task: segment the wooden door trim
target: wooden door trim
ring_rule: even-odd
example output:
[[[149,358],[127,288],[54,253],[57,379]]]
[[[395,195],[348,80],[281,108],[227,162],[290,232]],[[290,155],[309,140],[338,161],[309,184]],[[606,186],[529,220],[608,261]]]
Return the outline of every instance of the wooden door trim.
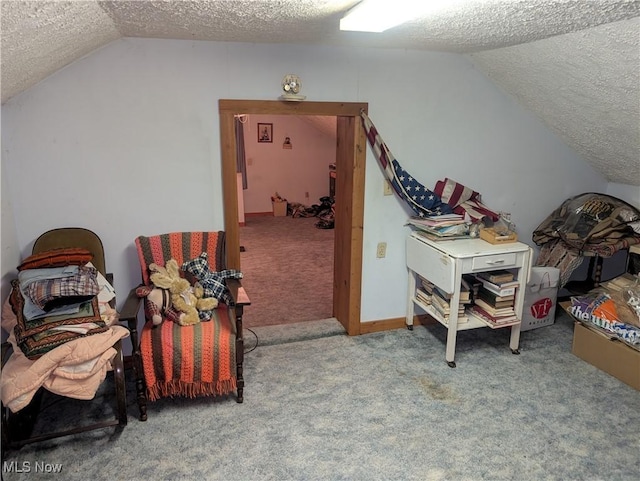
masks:
[[[348,264],[348,269],[334,269],[334,315],[344,326],[349,335],[360,335],[361,311],[362,256],[364,207],[364,190],[366,147],[366,135],[360,119],[360,112],[368,110],[368,103],[330,102],[297,102],[220,99],[219,106],[222,180],[225,229],[227,237],[227,263],[229,268],[240,269],[240,246],[238,216],[238,200],[235,149],[234,114],[275,115],[318,115],[335,116],[344,119],[346,127],[338,130],[337,149],[344,149],[345,165],[337,165],[337,178],[342,174],[343,181],[338,180],[336,184],[336,233],[334,247],[339,250],[340,262]],[[334,261],[338,256],[334,253]]]

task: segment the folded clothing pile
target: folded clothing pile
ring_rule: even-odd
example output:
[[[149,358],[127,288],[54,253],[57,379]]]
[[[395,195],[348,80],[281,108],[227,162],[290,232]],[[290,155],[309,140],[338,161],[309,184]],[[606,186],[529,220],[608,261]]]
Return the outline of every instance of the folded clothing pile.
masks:
[[[98,280],[101,276],[91,263],[92,255],[88,250],[77,248],[65,248],[52,250],[34,255],[24,260],[18,268],[18,278],[12,281],[12,288],[9,301],[17,320],[14,330],[16,343],[27,358],[34,360],[58,346],[73,339],[106,331],[109,327],[101,315],[98,295],[102,289]]]

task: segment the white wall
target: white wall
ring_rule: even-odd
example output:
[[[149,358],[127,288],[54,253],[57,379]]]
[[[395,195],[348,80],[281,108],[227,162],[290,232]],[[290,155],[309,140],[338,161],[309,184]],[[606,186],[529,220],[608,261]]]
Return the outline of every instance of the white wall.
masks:
[[[609,183],[605,192],[605,193],[618,198],[627,202],[640,210],[640,187],[638,186],[625,185],[616,183]]]
[[[271,198],[276,192],[290,202],[297,202],[308,206],[319,203],[320,197],[329,195],[329,164],[334,163],[336,158],[336,139],[325,134],[310,124],[300,120],[298,116],[283,116],[249,115],[248,122],[244,125],[248,188],[244,191],[245,213],[263,213],[272,211]],[[271,123],[273,127],[273,143],[258,143],[257,123]],[[290,137],[292,149],[283,149],[284,137]]]
[[[6,177],[5,172],[5,165],[3,160],[2,165],[0,198],[1,196],[1,226],[0,237],[1,246],[0,265],[2,274],[1,285],[1,298],[0,302],[4,302],[10,293],[10,281],[16,277],[15,267],[19,264],[21,259],[12,204],[8,194]],[[3,342],[9,336],[3,329],[0,334],[0,338]]]
[[[531,231],[565,198],[586,191],[604,191],[607,182],[529,113],[504,94],[461,55],[412,51],[291,45],[266,45],[122,38],[67,67],[2,105],[2,162],[7,178],[6,185],[16,221],[16,237],[22,255],[28,254],[35,238],[46,229],[63,226],[80,226],[95,230],[105,242],[108,267],[115,274],[120,303],[140,278],[133,242],[135,237],[171,231],[223,229],[218,99],[276,99],[280,94],[280,82],[284,74],[294,72],[302,78],[307,99],[317,101],[369,102],[369,115],[402,165],[425,185],[433,186],[438,179],[450,177],[481,192],[485,203],[493,209],[510,211],[523,241],[530,242]],[[395,197],[383,195],[383,176],[369,148],[366,173],[362,321],[404,317],[406,308],[405,219],[409,213]],[[376,243],[387,241],[387,258],[375,259]],[[2,265],[3,275],[14,267]]]

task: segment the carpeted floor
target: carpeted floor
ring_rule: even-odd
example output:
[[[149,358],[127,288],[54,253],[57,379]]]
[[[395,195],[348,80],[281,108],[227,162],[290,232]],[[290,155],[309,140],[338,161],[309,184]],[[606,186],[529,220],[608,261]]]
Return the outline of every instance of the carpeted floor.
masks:
[[[332,317],[333,295],[334,229],[316,229],[315,224],[319,219],[314,217],[304,218],[257,216],[246,218],[246,225],[240,228],[240,242],[246,251],[241,252],[241,269],[244,275],[243,284],[252,302],[245,310],[244,320],[247,327],[284,324],[307,321],[313,321]]]
[[[119,436],[111,436],[111,430],[26,447],[6,457],[4,480],[52,479],[55,475],[33,472],[35,462],[62,464],[60,479],[71,480],[284,480],[562,480],[636,480],[640,471],[640,393],[570,354],[573,324],[564,313],[554,325],[522,333],[520,356],[513,355],[508,347],[508,329],[495,331],[484,329],[459,332],[456,360],[458,368],[449,368],[444,359],[446,331],[441,325],[417,326],[414,331],[401,329],[349,338],[334,319],[300,325],[255,327],[255,331],[264,343],[247,354],[245,402],[239,405],[232,399],[163,400],[150,405],[148,422],[138,422],[134,398],[130,398],[130,423]],[[10,467],[30,463],[31,473],[7,472]],[[252,346],[250,334],[246,335],[248,348]]]

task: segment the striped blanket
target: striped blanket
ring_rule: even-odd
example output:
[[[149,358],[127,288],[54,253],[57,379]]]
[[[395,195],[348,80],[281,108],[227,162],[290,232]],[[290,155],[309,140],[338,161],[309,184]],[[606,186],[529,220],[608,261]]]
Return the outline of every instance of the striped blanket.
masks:
[[[214,310],[212,320],[189,326],[183,326],[167,320],[155,328],[149,321],[144,327],[141,336],[141,350],[144,375],[149,400],[154,401],[163,397],[185,396],[190,397],[227,395],[236,389],[235,360],[235,334],[230,318],[230,310],[221,303],[219,308]]]
[[[147,237],[143,236],[136,238],[135,242],[141,267],[143,283],[147,286],[151,284],[149,266],[153,263],[164,268],[167,261],[173,258],[180,265],[199,256],[203,252],[207,252],[209,262],[211,270],[216,271],[223,270],[225,265],[225,231],[213,231],[211,232],[177,232]]]

